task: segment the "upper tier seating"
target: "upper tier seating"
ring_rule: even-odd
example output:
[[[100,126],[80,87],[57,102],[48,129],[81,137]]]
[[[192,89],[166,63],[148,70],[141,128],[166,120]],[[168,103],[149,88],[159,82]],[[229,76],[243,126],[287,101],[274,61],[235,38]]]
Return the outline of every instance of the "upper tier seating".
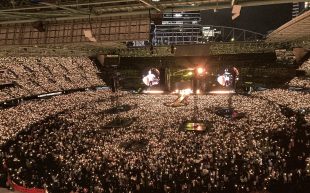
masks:
[[[0,89],[0,102],[16,98],[35,95],[52,92],[72,89],[92,87],[95,86],[104,85],[104,83],[97,75],[98,71],[93,63],[86,57],[8,57],[4,58],[0,58],[0,68],[4,75],[1,76],[2,82],[10,83],[14,83],[14,86],[4,88]]]

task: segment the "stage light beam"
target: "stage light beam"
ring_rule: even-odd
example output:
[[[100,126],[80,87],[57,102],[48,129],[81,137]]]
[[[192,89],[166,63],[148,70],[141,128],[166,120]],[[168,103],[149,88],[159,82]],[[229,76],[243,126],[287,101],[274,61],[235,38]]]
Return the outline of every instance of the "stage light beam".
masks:
[[[197,68],[197,73],[200,75],[204,73],[204,68],[200,67]]]

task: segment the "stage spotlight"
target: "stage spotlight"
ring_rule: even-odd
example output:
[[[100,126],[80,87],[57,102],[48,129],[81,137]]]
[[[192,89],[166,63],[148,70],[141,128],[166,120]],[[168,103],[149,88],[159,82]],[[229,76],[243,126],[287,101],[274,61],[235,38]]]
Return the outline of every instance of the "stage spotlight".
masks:
[[[198,75],[202,75],[204,73],[205,69],[201,67],[198,67],[197,69],[197,73]]]
[[[203,68],[198,68],[197,71],[200,75],[201,74],[203,73]]]

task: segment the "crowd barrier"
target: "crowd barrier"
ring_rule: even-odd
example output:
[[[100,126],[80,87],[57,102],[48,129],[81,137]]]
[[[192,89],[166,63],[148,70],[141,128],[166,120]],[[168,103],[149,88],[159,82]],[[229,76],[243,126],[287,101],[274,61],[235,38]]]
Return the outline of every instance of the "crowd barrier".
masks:
[[[47,192],[43,189],[33,188],[26,188],[22,186],[18,185],[13,182],[12,181],[12,186],[15,191],[18,191],[22,193],[44,193]]]
[[[104,85],[102,86],[97,86],[81,88],[72,89],[60,91],[50,92],[52,93],[46,93],[38,95],[27,96],[20,98],[16,98],[5,101],[0,101],[0,109],[3,108],[8,108],[10,107],[19,105],[20,103],[24,101],[28,101],[36,99],[42,99],[47,98],[52,96],[70,94],[70,93],[86,91],[91,90],[107,90],[110,88]]]
[[[13,189],[15,191],[17,191],[21,193],[45,193],[48,192],[44,189],[34,188],[27,188],[17,184],[16,183],[12,181],[10,177],[8,177],[7,180],[7,185]]]

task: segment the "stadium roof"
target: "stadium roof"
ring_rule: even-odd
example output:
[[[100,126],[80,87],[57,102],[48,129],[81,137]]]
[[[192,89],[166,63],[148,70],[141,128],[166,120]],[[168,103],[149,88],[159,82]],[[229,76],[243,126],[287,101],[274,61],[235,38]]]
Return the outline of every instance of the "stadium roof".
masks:
[[[126,49],[126,41],[137,40],[148,40],[149,36],[149,13],[157,13],[165,11],[196,11],[214,9],[231,8],[232,2],[244,6],[254,6],[284,3],[300,2],[300,0],[194,0],[162,0],[158,1],[144,0],[0,0],[0,44],[1,48],[0,55],[55,55],[81,55],[104,52],[108,49],[108,53]],[[98,42],[90,42],[83,34],[84,29],[90,29]],[[232,50],[231,47],[220,49],[220,52],[225,49]],[[134,56],[139,55],[139,51],[133,53]],[[253,50],[258,50],[255,44]],[[269,44],[266,44],[267,49],[269,50]]]
[[[130,15],[137,15],[166,11],[195,11],[211,9],[218,9],[231,7],[232,3],[235,3],[244,6],[253,6],[284,3],[301,2],[301,0],[232,0],[155,0],[157,1],[151,0],[1,0],[0,9],[0,23],[12,23],[16,22],[20,23],[27,22],[31,22],[39,20],[48,20],[55,19],[59,20],[82,19],[90,17],[106,17]]]
[[[308,11],[288,22],[283,25],[268,35],[267,41],[273,42],[290,41],[300,39],[309,39],[310,37],[310,11]]]

